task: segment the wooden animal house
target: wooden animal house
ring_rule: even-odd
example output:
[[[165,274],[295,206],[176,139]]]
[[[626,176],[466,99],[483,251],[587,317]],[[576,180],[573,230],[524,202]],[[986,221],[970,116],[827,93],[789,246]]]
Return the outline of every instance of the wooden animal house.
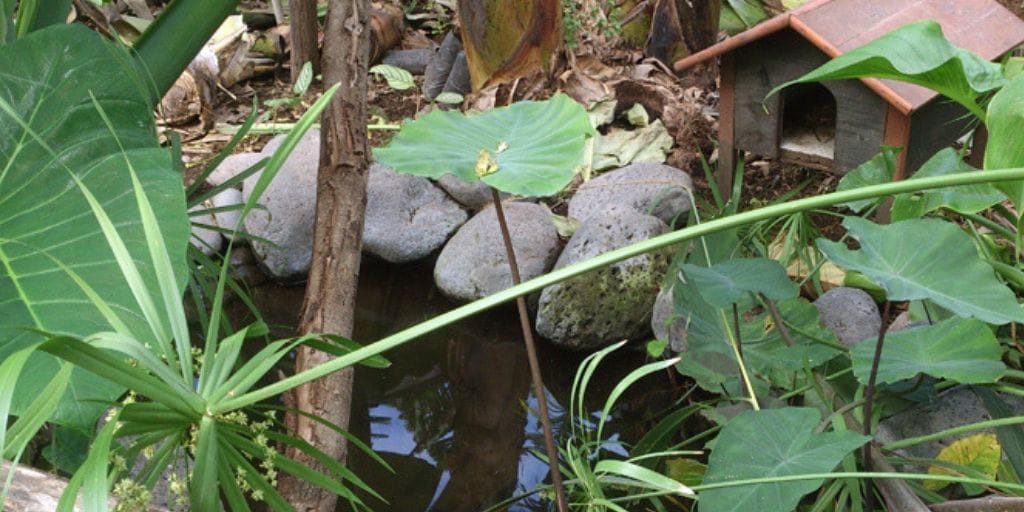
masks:
[[[936,151],[961,138],[969,128],[965,109],[928,89],[897,81],[872,79],[835,81],[792,86],[764,101],[768,92],[778,85],[806,74],[830,59],[910,22],[928,18],[939,23],[950,42],[988,59],[997,59],[1024,41],[1024,22],[993,0],[817,0],[764,22],[749,30],[674,63],[676,72],[720,56],[719,184],[725,192],[731,183],[737,149],[810,167],[844,173],[873,157],[883,145],[904,147],[896,172],[897,179],[915,170]]]

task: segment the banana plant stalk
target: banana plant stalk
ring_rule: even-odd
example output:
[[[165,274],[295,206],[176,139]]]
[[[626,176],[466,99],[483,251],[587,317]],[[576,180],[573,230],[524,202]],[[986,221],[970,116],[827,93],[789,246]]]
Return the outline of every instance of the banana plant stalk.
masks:
[[[555,447],[554,438],[548,410],[544,384],[541,376],[534,338],[528,315],[525,296],[520,295],[516,299],[517,308],[528,358],[534,392],[538,402],[538,414],[542,425],[545,448],[559,512],[568,512],[568,507],[559,467],[558,453]],[[507,256],[513,286],[518,286],[521,282],[520,273],[498,190],[491,187],[493,202]]]

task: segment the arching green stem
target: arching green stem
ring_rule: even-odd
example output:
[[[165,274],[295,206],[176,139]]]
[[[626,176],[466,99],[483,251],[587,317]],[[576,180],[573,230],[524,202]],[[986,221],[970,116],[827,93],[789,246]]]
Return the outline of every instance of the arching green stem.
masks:
[[[242,407],[274,396],[297,385],[310,381],[401,345],[430,332],[519,297],[540,290],[545,287],[637,255],[711,234],[771,218],[858,200],[944,187],[990,182],[999,182],[1024,180],[1024,167],[908,180],[805,198],[724,217],[669,233],[608,252],[593,258],[538,277],[458,308],[396,333],[316,368],[310,369],[220,404],[212,409],[214,414]]]

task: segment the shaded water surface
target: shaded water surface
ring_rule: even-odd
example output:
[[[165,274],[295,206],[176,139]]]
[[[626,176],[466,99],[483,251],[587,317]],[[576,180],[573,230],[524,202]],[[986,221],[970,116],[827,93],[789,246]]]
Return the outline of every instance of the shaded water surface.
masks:
[[[547,465],[530,452],[543,449],[541,426],[533,414],[537,403],[531,391],[529,370],[514,308],[504,306],[424,336],[386,354],[393,366],[385,370],[357,369],[350,432],[364,440],[395,470],[392,474],[357,450],[350,453],[350,468],[390,502],[386,504],[367,496],[365,501],[378,511],[411,512],[423,511],[454,512],[482,510],[511,496],[529,492],[547,478]],[[458,306],[442,296],[432,283],[432,262],[398,267],[364,257],[361,273],[354,340],[366,344]],[[541,343],[539,355],[556,432],[568,428],[568,418],[564,411],[575,370],[583,355],[561,351]],[[263,287],[255,293],[269,323],[293,324],[302,300],[302,288]],[[608,388],[643,361],[624,352],[610,366],[610,371],[596,379]],[[536,496],[513,503],[507,511],[546,510]],[[611,429],[613,441],[621,430],[624,437],[636,437],[631,430],[643,428],[639,421],[620,422]],[[651,406],[632,404],[634,411],[617,411],[618,416],[639,420]],[[593,393],[595,399],[604,395],[598,390]]]

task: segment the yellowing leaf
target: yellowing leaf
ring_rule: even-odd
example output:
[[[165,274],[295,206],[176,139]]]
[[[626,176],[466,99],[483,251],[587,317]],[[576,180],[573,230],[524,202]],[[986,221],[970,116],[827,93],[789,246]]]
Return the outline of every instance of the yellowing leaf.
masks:
[[[708,467],[696,460],[684,458],[671,458],[665,460],[667,476],[688,486],[695,486],[700,484]]]
[[[459,0],[458,8],[462,40],[468,64],[473,90],[477,91],[487,86],[510,81],[540,70],[549,62],[550,56],[561,41],[561,5],[558,0]]]
[[[982,433],[960,439],[941,450],[936,459],[942,461],[969,468],[982,474],[986,477],[995,479],[1001,456],[1001,447],[998,442],[996,435],[991,433]],[[934,475],[958,475],[959,473],[950,468],[938,466],[929,466],[928,473]],[[924,484],[927,489],[935,491],[944,488],[949,482],[928,480]],[[981,491],[979,487],[964,485],[967,493],[973,495]]]
[[[491,158],[491,154],[485,149],[481,149],[475,166],[475,172],[477,176],[481,178],[497,172],[498,166],[496,162]]]

